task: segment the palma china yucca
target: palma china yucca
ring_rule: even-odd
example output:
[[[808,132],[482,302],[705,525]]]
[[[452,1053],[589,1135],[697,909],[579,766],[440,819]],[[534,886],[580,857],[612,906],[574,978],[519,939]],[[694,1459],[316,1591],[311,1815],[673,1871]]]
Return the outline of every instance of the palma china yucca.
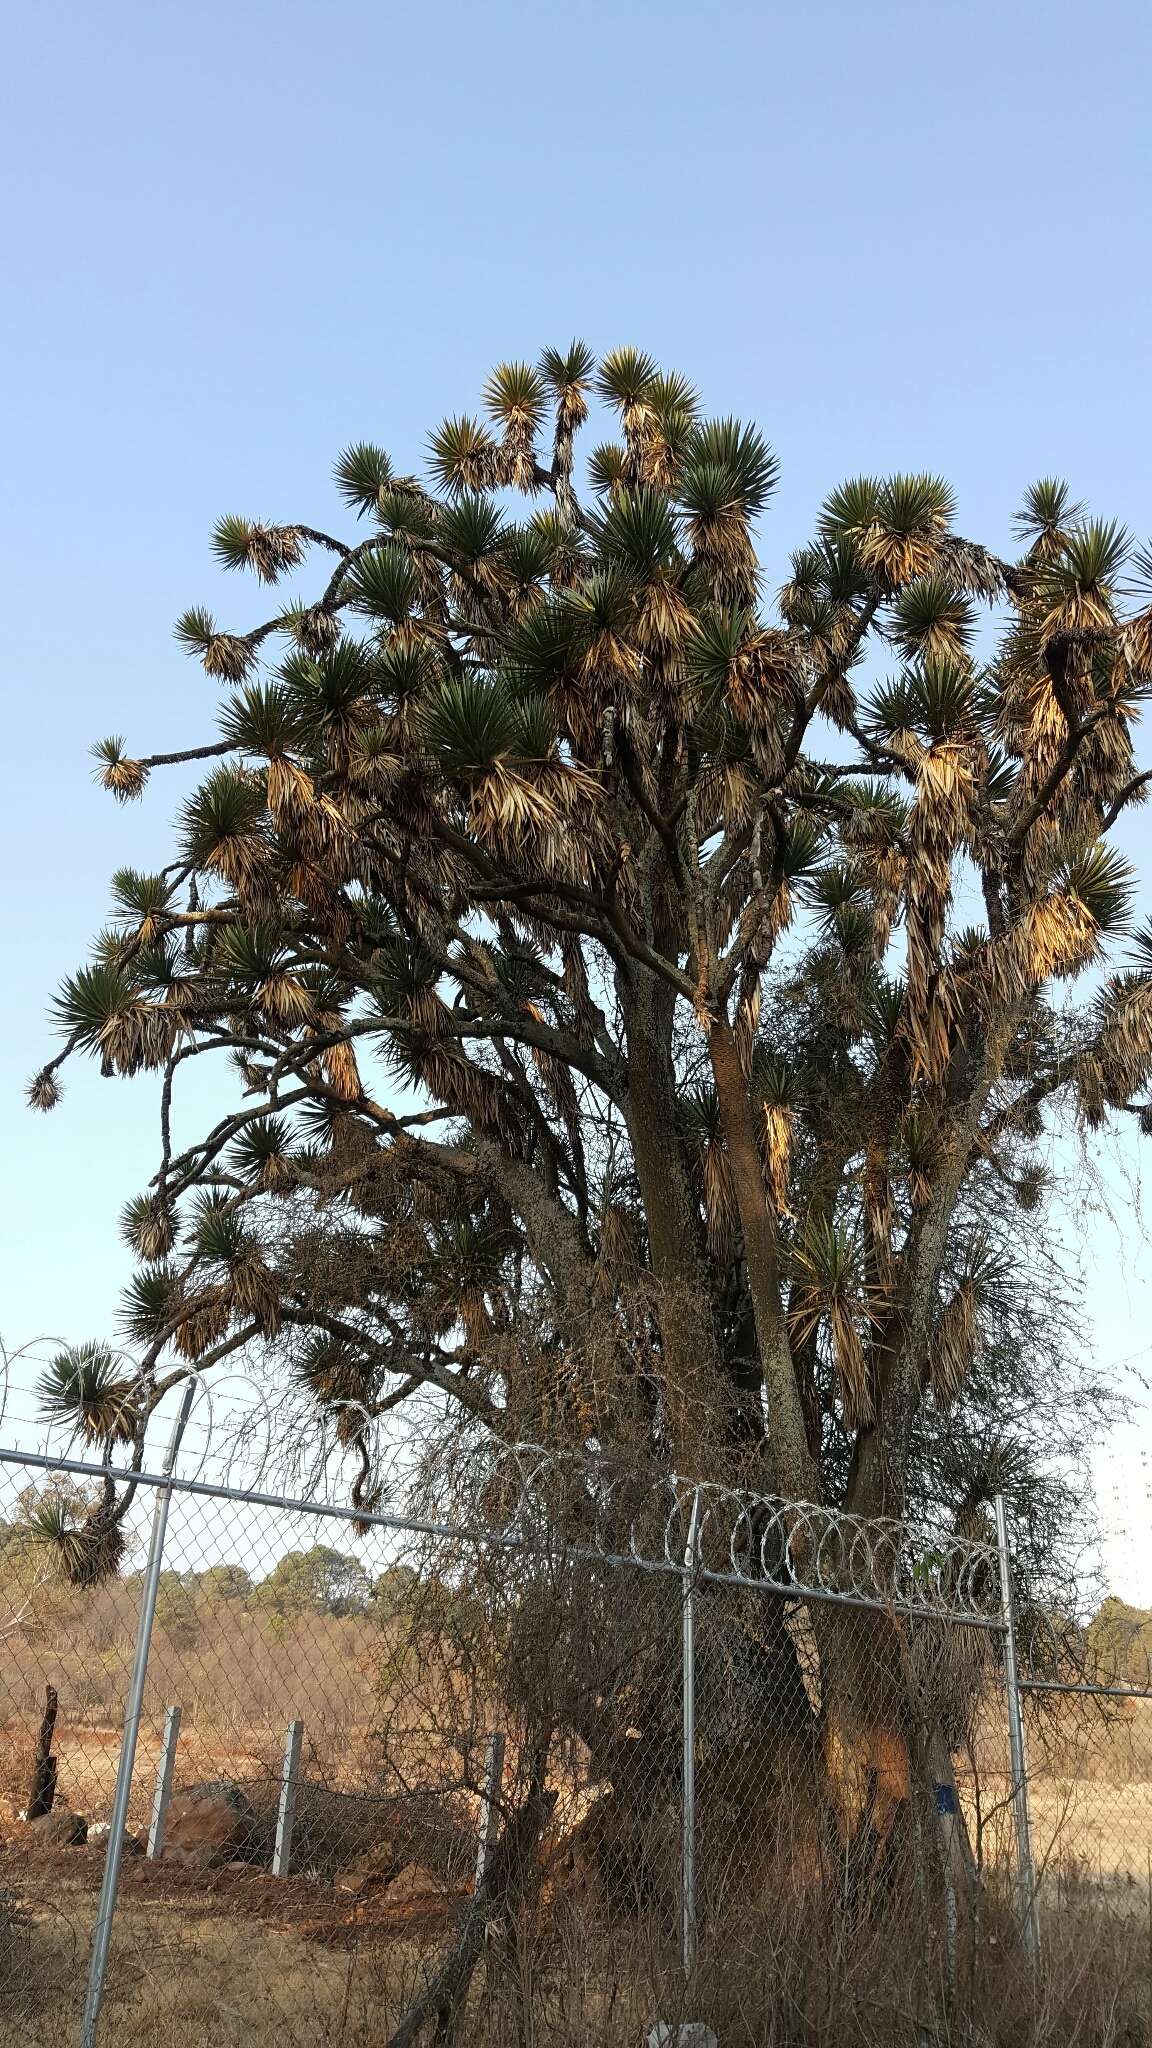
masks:
[[[116,873],[108,925],[54,1001],[62,1045],[30,1086],[34,1105],[51,1109],[68,1059],[90,1054],[106,1075],[162,1075],[157,1171],[121,1219],[139,1263],[124,1300],[124,1349],[89,1341],[53,1364],[44,1399],[94,1446],[141,1442],[149,1413],[182,1376],[244,1358],[331,1417],[358,1463],[357,1503],[375,1500],[374,1427],[398,1410],[413,1430],[630,1451],[654,1464],[869,1515],[902,1516],[933,1490],[963,1531],[979,1531],[996,1487],[1040,1485],[1036,1474],[1057,1348],[1037,1327],[1052,1133],[1084,1145],[1111,1119],[1152,1120],[1152,932],[1131,922],[1132,876],[1111,837],[1146,789],[1133,738],[1152,669],[1152,557],[1049,478],[1023,491],[1011,560],[963,532],[948,483],[932,473],[856,477],[833,490],[781,579],[761,570],[778,463],[759,429],[709,412],[690,384],[631,347],[596,358],[577,343],[494,371],[479,409],[435,428],[421,475],[400,474],[379,445],[350,445],[335,465],[350,532],[225,516],[214,533],[218,561],[290,596],[228,619],[190,608],[175,630],[219,696],[189,691],[187,751],[162,757],[114,736],[97,748],[98,775],[115,799],[138,800],[166,762],[204,762],[161,871]],[[878,1613],[841,1641],[829,1619],[823,1752],[844,1820],[883,1834],[909,1792],[898,1641]],[[785,1619],[766,1608],[759,1649],[767,1696],[807,1711]],[[173,1141],[173,1109],[193,1060],[218,1069],[219,1117],[189,1145]],[[112,1482],[87,1531],[68,1530],[70,1570],[83,1579],[116,1557],[120,1504]],[[592,413],[608,438],[583,449]]]

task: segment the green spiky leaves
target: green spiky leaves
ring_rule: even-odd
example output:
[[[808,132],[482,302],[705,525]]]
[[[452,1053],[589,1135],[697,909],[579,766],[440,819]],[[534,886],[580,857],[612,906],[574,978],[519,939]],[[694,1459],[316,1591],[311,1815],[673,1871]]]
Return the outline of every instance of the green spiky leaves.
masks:
[[[973,672],[966,662],[945,655],[928,657],[916,669],[876,690],[867,709],[865,723],[878,738],[899,745],[904,735],[911,734],[926,742],[969,735],[973,728],[976,684]]]
[[[446,420],[430,439],[430,457],[433,474],[443,489],[454,492],[461,489],[482,491],[496,482],[499,468],[497,444],[481,425],[466,415]]]
[[[132,1442],[136,1420],[132,1374],[107,1346],[87,1341],[56,1354],[37,1384],[41,1415],[51,1422],[66,1423],[91,1443]]]
[[[708,606],[698,617],[687,639],[684,656],[686,675],[700,688],[705,705],[713,702],[728,686],[746,648],[750,637],[757,629],[754,617],[745,607]]]
[[[866,1024],[874,1049],[881,1054],[893,1043],[903,1015],[906,997],[906,984],[900,979],[893,979],[878,973],[869,988]]]
[[[166,1263],[143,1267],[134,1274],[122,1292],[118,1320],[125,1337],[130,1342],[146,1346],[157,1342],[170,1330],[182,1299],[182,1290],[177,1275]]]
[[[124,751],[125,742],[122,735],[111,735],[96,743],[91,750],[96,763],[95,777],[102,787],[114,794],[120,802],[130,801],[140,796],[147,782],[148,770],[144,764],[127,756]]]
[[[546,705],[538,697],[517,698],[505,685],[473,677],[447,679],[431,695],[424,710],[424,731],[429,748],[447,774],[468,779],[502,761],[517,762],[539,759],[552,748],[554,727]]]
[[[674,512],[663,493],[651,486],[643,485],[634,489],[620,490],[597,523],[596,538],[605,557],[641,579],[672,563],[677,554],[678,534]]]
[[[286,1192],[293,1182],[291,1163],[294,1149],[289,1124],[283,1116],[267,1114],[251,1120],[233,1141],[229,1153],[230,1164],[243,1179],[253,1182],[274,1193]]]
[[[132,1198],[125,1206],[120,1215],[120,1235],[138,1257],[151,1261],[164,1258],[172,1249],[174,1235],[170,1217],[163,1207],[154,1197],[143,1195]]]
[[[514,595],[519,602],[525,603],[542,596],[545,581],[552,566],[556,553],[554,536],[546,527],[530,524],[505,530],[500,540],[499,555],[501,569],[511,583]]]
[[[424,729],[429,747],[449,773],[468,774],[487,766],[512,751],[516,741],[516,703],[506,691],[476,677],[447,679],[429,700],[424,713]]]
[[[530,439],[536,432],[544,415],[547,399],[546,385],[540,373],[530,365],[521,361],[501,364],[491,373],[484,387],[485,407],[490,417],[515,436],[526,434]]]
[[[350,1412],[350,1428],[355,1430],[357,1410],[364,1410],[373,1397],[374,1383],[371,1368],[366,1358],[346,1341],[318,1331],[309,1338],[293,1363],[292,1372],[297,1385],[322,1407]]]
[[[334,478],[340,497],[362,517],[377,508],[380,499],[392,481],[392,467],[386,452],[374,444],[361,442],[351,444],[342,451],[334,467]]]
[[[897,475],[882,481],[866,477],[852,479],[828,497],[819,523],[822,535],[829,541],[853,540],[858,545],[861,563],[889,590],[932,574],[937,567],[939,544],[950,527],[956,509],[953,494],[943,478],[925,472]]]
[[[1060,864],[1053,878],[1056,889],[1082,906],[1101,936],[1114,935],[1123,931],[1135,885],[1135,874],[1129,862],[1114,848],[1102,841],[1097,841],[1073,853]]]
[[[984,1238],[978,1238],[968,1245],[956,1286],[945,1301],[932,1334],[929,1350],[929,1374],[936,1401],[945,1413],[959,1395],[971,1374],[981,1346],[981,1314],[1001,1274],[1001,1264]]]
[[[661,372],[648,384],[646,397],[665,437],[681,443],[685,434],[697,417],[700,409],[699,394],[687,379],[677,372]]]
[[[220,1266],[231,1266],[243,1257],[248,1245],[248,1237],[234,1198],[219,1188],[208,1188],[197,1195],[189,1235],[200,1258]]]
[[[811,874],[822,857],[826,844],[826,829],[815,819],[802,815],[791,820],[778,851],[778,861],[785,881],[792,885]]]
[[[596,381],[597,389],[601,396],[624,412],[644,403],[658,374],[658,365],[652,357],[632,347],[621,347],[611,351],[602,359]]]
[[[343,638],[317,660],[294,654],[281,664],[280,675],[286,685],[302,730],[311,742],[320,748],[334,731],[345,735],[366,713],[379,681],[379,669],[373,653],[359,641]]]
[[[197,1260],[223,1276],[217,1285],[204,1290],[200,1298],[210,1318],[210,1337],[219,1335],[230,1313],[255,1319],[266,1335],[275,1335],[279,1320],[279,1299],[276,1278],[263,1257],[258,1242],[245,1225],[233,1199],[218,1190],[201,1191],[196,1200],[190,1233]]]
[[[943,658],[962,656],[970,642],[976,626],[976,608],[966,597],[955,590],[944,576],[934,575],[911,582],[901,590],[894,605],[890,636],[909,661],[918,657]]]
[[[879,516],[882,486],[877,478],[861,476],[851,479],[830,493],[823,506],[820,518],[821,535],[834,540],[849,535],[860,535],[874,525]]]
[[[296,567],[303,557],[303,541],[297,529],[291,526],[276,526],[250,521],[238,515],[226,515],[217,522],[212,535],[213,551],[223,566],[235,569],[247,568],[268,584],[274,584],[283,573]]]
[[[277,684],[249,684],[225,705],[218,720],[221,737],[230,745],[247,754],[269,760],[278,758],[290,751],[299,738],[299,724],[297,711],[284,687]]]
[[[1132,947],[1131,963],[1134,970],[1142,975],[1152,976],[1152,920],[1147,920],[1132,933],[1130,942]]]
[[[581,340],[573,340],[566,351],[548,347],[542,351],[539,366],[540,373],[558,396],[585,391],[596,365],[594,354]]]
[[[407,619],[417,602],[418,586],[411,558],[405,549],[397,543],[387,543],[359,557],[346,580],[346,590],[353,607],[363,614],[396,625]]]
[[[1054,861],[1047,888],[1037,896],[1011,934],[1015,957],[1025,981],[1037,985],[1054,976],[1073,975],[1098,958],[1104,941],[1124,930],[1135,879],[1131,867],[1115,849],[1102,840],[1075,845]]]
[[[706,422],[693,429],[685,449],[685,467],[681,487],[685,503],[691,507],[694,497],[703,500],[726,496],[737,499],[746,517],[754,518],[765,508],[779,478],[779,462],[763,435],[755,428],[728,418]]]
[[[122,867],[113,873],[111,889],[116,915],[136,926],[158,924],[172,908],[175,892],[173,881],[163,875],[147,874],[130,867]]]
[[[219,937],[212,964],[235,985],[236,990],[252,1000],[271,1024],[290,1030],[313,1016],[314,1006],[310,988],[293,969],[292,955],[285,947],[278,932],[265,925],[226,927]]]
[[[601,495],[609,494],[623,484],[626,471],[626,453],[618,443],[602,443],[594,449],[589,458],[589,475],[594,490]]]
[[[795,1338],[803,1342],[826,1329],[837,1378],[845,1424],[850,1430],[869,1424],[875,1415],[872,1379],[864,1336],[867,1324],[875,1319],[876,1307],[869,1292],[858,1247],[848,1235],[823,1215],[810,1216],[793,1249],[794,1276],[790,1322]]]
[[[244,679],[256,659],[254,646],[244,637],[220,631],[210,613],[202,608],[191,608],[182,614],[175,627],[175,635],[187,653],[200,659],[206,673],[220,680],[238,682]]]
[[[95,963],[66,978],[51,1005],[57,1028],[82,1048],[99,1056],[106,1073],[132,1074],[143,1068],[161,1066],[172,1049],[178,1021],[173,1011],[141,1000],[136,984],[123,970],[113,964]]]
[[[99,1500],[85,1510],[81,1504],[49,1497],[41,1500],[28,1516],[22,1528],[28,1539],[53,1555],[66,1579],[75,1585],[86,1589],[116,1575],[126,1548],[116,1509]]]
[[[438,523],[438,539],[443,550],[463,572],[477,575],[498,559],[507,532],[498,506],[490,496],[463,487],[457,494],[453,503],[445,508]]]
[[[262,826],[266,793],[260,781],[226,767],[216,770],[185,805],[182,814],[183,847],[187,859],[197,867],[217,874],[239,892],[245,892],[256,883],[265,863],[267,848]]]
[[[1014,531],[1034,546],[1038,543],[1050,552],[1063,545],[1067,534],[1083,518],[1084,506],[1072,500],[1067,483],[1061,479],[1046,476],[1027,490],[1020,508],[1013,521]]]
[[[1113,624],[1116,589],[1131,548],[1130,534],[1118,521],[1091,520],[1074,528],[1065,536],[1059,553],[1041,569],[1038,593],[1047,610],[1043,628],[1049,633],[1107,629]]]

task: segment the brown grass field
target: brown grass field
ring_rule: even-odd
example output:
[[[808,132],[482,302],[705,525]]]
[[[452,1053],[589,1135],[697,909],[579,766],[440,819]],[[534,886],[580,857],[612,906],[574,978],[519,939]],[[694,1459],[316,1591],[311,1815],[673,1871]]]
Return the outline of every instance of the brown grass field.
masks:
[[[166,1705],[184,1710],[176,1785],[227,1778],[243,1786],[265,1813],[274,1802],[285,1722],[304,1719],[303,1779],[371,1815],[398,1784],[450,1801],[457,1838],[451,1857],[398,1888],[348,1897],[325,1875],[276,1880],[252,1863],[197,1874],[131,1857],[125,1864],[101,2038],[120,2048],[380,2048],[466,1912],[476,1797],[459,1780],[462,1701],[435,1697],[435,1679],[406,1671],[391,1630],[364,1615],[275,1615],[239,1602],[203,1608],[156,1629],[129,1816],[133,1830],[147,1827]],[[1002,1702],[990,1697],[957,1775],[967,1827],[996,1906],[982,1938],[979,1994],[948,2032],[926,2032],[907,2004],[908,1944],[877,1941],[865,1960],[826,1952],[798,1891],[754,1925],[713,1930],[705,1974],[692,1995],[731,2048],[872,2048],[891,2042],[914,2048],[1065,2048],[1152,2048],[1152,1702],[1046,1704],[1030,1718],[1031,1808],[1045,1935],[1045,1977],[1038,1988],[1025,1981],[998,1919],[1012,1863],[1013,1826]],[[101,1822],[111,1811],[137,1595],[121,1580],[82,1598],[50,1585],[25,1624],[0,1641],[0,1889],[16,1907],[18,1924],[0,1937],[0,2048],[74,2048],[101,1866],[99,1849],[32,1851],[20,1823],[46,1683],[59,1690],[57,1805]],[[584,1902],[584,1920],[553,1913],[537,1926],[513,1973],[495,1952],[476,1977],[460,2042],[491,2048],[607,2048],[640,2043],[655,2012],[674,2009],[675,1931],[628,1928]],[[583,1809],[588,1784],[574,1762],[561,1805],[569,1821]]]

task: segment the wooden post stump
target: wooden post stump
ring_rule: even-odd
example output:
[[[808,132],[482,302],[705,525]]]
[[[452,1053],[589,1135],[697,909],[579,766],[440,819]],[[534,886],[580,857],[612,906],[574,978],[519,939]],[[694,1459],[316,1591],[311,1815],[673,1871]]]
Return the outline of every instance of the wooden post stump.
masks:
[[[32,1779],[27,1808],[27,1817],[29,1821],[48,1815],[53,1810],[57,1781],[57,1761],[51,1752],[58,1707],[58,1694],[54,1687],[48,1685],[46,1689],[45,1710],[40,1727],[35,1754]]]

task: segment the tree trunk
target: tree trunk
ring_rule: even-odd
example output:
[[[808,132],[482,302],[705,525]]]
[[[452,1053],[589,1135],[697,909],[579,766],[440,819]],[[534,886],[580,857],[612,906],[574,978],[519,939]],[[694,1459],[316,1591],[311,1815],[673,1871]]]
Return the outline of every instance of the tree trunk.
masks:
[[[519,1810],[510,1816],[466,1916],[460,1936],[425,1992],[415,2001],[389,2039],[387,2048],[411,2048],[431,2028],[439,2048],[446,2048],[457,2039],[463,2007],[492,1922],[499,1917],[512,1921],[534,1879],[538,1843],[555,1804],[555,1793],[544,1790],[541,1771],[537,1772]]]
[[[902,1896],[912,1874],[912,1735],[902,1627],[895,1617],[873,1609],[822,1605],[813,1619],[820,1648],[822,1698],[821,1739],[825,1789],[831,1821],[831,1845],[839,1889],[852,1921],[860,1922],[893,1896]]]
[[[735,1034],[726,1018],[717,1018],[710,1027],[709,1048],[741,1226],[763,1376],[769,1404],[769,1452],[772,1485],[777,1492],[794,1499],[818,1501],[821,1497],[819,1469],[809,1450],[803,1411],[779,1289],[776,1223],[769,1210],[764,1175],[753,1122],[751,1099],[741,1066]]]
[[[658,1284],[657,1307],[667,1385],[674,1456],[683,1471],[701,1472],[701,1457],[712,1463],[717,1453],[716,1409],[729,1398],[713,1322],[711,1289],[700,1242],[697,1204],[677,1128],[677,1081],[671,1053],[675,995],[639,970],[631,984],[621,989],[628,1049],[627,1123],[647,1226],[651,1270]]]
[[[931,1198],[917,1228],[900,1256],[896,1310],[876,1370],[877,1408],[875,1425],[858,1437],[846,1505],[858,1514],[903,1517],[909,1442],[926,1375],[928,1345],[937,1303],[939,1276],[957,1200],[990,1091],[1003,1071],[1005,1057],[1024,1006],[1020,1000],[1005,1006],[989,1023],[978,1060],[974,1059],[967,1090],[952,1105],[952,1123],[935,1172]]]
[[[51,1751],[58,1708],[58,1695],[55,1687],[47,1686],[45,1697],[45,1711],[39,1730],[27,1807],[27,1817],[30,1821],[47,1815],[53,1810],[57,1778],[57,1762]]]

